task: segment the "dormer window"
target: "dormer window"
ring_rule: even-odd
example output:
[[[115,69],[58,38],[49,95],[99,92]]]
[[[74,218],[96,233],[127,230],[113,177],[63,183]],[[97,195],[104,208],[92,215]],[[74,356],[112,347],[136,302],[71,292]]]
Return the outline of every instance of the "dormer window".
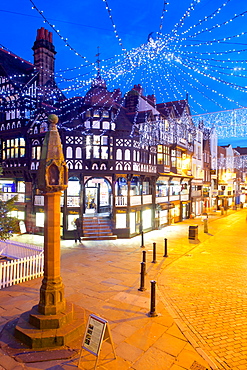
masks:
[[[86,129],[90,128],[90,121],[88,120],[86,121],[85,122],[85,127]]]
[[[109,116],[109,112],[106,110],[104,110],[102,115],[104,119],[105,118],[108,118]]]
[[[93,113],[93,117],[100,117],[100,113],[99,110],[95,110]]]

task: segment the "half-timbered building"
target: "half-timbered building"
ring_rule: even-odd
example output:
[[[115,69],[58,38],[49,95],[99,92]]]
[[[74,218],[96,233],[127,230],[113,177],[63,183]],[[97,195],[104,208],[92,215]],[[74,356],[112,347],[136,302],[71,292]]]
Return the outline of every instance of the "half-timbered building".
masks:
[[[105,81],[101,77],[99,71],[85,97],[66,98],[56,85],[54,77],[54,68],[55,50],[50,33],[42,27],[37,33],[37,37],[33,47],[34,55],[34,63],[32,64],[5,50],[0,49],[0,125],[1,165],[3,169],[3,175],[0,180],[2,191],[1,198],[6,199],[18,194],[15,215],[25,222],[27,232],[42,233],[44,222],[43,194],[38,190],[36,177],[44,135],[48,129],[47,118],[49,114],[54,113],[59,117],[58,127],[69,172],[68,188],[64,191],[61,201],[61,237],[73,239],[74,221],[77,217],[82,216],[83,234],[87,238],[131,237],[146,231],[189,217],[190,211],[191,171],[191,160],[193,149],[194,126],[190,116],[189,106],[187,100],[157,104],[154,96],[145,96],[140,85],[136,85],[123,99],[120,90],[108,91]]]

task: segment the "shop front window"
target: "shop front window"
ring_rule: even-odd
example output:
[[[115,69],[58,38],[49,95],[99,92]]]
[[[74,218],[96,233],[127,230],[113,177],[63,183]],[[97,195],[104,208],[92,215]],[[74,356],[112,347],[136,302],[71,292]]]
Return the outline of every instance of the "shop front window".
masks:
[[[70,207],[79,207],[80,205],[80,190],[81,188],[79,179],[76,177],[72,177],[68,179],[67,198],[67,206]]]
[[[148,181],[144,181],[143,184],[143,194],[146,195],[150,194],[150,185]]]
[[[166,181],[157,181],[156,186],[156,197],[163,197],[168,196],[168,182]]]
[[[170,195],[179,195],[180,193],[181,186],[180,186],[179,182],[174,181],[174,182],[170,184]]]
[[[152,225],[152,214],[151,209],[146,209],[148,210],[144,210],[142,214],[142,225],[144,230],[150,228]]]
[[[125,178],[121,177],[117,179],[116,185],[115,192],[117,196],[127,196],[127,180]]]
[[[140,182],[138,177],[133,177],[131,181],[130,188],[130,195],[132,196],[139,195],[141,194],[140,187]]]
[[[136,232],[136,214],[135,212],[131,212],[129,215],[130,232],[130,234],[132,234]]]
[[[127,226],[127,217],[126,213],[118,213],[120,214],[116,214],[116,228],[119,229],[126,228]]]

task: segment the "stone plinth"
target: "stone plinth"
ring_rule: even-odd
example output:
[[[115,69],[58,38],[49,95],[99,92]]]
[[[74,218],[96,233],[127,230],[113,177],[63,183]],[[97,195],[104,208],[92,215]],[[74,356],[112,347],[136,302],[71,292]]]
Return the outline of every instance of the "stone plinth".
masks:
[[[83,327],[85,318],[84,310],[81,308],[71,303],[67,303],[65,309],[56,315],[47,315],[39,314],[36,306],[31,310],[21,315],[15,328],[15,338],[19,340],[30,348],[34,349],[43,348],[52,348],[67,345],[72,341],[81,336]]]

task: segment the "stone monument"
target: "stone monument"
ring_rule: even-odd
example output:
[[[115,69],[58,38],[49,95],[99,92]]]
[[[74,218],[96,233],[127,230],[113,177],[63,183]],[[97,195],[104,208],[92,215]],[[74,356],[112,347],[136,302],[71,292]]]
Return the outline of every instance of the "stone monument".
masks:
[[[20,340],[31,348],[48,348],[62,346],[79,337],[82,332],[84,311],[80,308],[65,300],[64,293],[64,287],[60,273],[60,202],[61,192],[67,187],[68,179],[68,169],[64,159],[60,137],[57,128],[58,117],[53,114],[47,118],[50,124],[43,143],[37,178],[38,182],[38,189],[42,191],[44,196],[45,221],[44,222],[44,276],[40,290],[40,297],[39,304],[21,316],[15,328],[15,337]]]

